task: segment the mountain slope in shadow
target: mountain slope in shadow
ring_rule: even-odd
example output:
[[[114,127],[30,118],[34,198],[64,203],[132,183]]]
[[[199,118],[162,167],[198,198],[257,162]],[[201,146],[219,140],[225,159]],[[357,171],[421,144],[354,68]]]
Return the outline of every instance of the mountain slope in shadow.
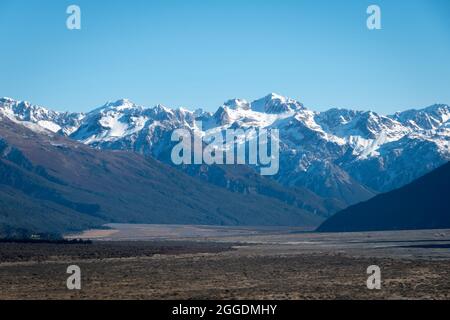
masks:
[[[398,230],[433,229],[450,228],[450,163],[446,164],[403,187],[387,193],[381,194],[365,202],[360,203],[343,210],[326,220],[317,230],[320,232],[342,232],[365,231]]]
[[[131,152],[98,150],[47,131],[37,132],[7,119],[0,119],[0,236],[22,230],[33,232],[49,232],[58,233],[79,230],[111,222],[134,223],[232,225],[290,225],[314,227],[322,221],[319,217],[297,206],[289,205],[277,199],[256,194],[246,194],[234,193],[201,181],[160,162]]]

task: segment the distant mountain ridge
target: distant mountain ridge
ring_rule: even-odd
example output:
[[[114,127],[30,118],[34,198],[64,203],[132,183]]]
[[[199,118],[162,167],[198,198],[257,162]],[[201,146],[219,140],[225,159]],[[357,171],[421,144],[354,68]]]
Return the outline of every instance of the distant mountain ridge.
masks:
[[[4,98],[0,100],[0,113],[22,124],[33,123],[52,132],[56,132],[99,149],[118,150],[127,150],[150,156],[170,164],[170,151],[173,144],[169,139],[173,129],[184,128],[208,136],[209,132],[231,128],[274,128],[280,130],[280,171],[273,179],[285,186],[303,188],[321,197],[342,202],[335,209],[369,199],[378,193],[392,190],[412,181],[450,160],[449,142],[450,138],[450,106],[441,104],[418,110],[410,110],[386,116],[373,112],[334,108],[323,112],[317,112],[307,109],[301,102],[273,93],[252,102],[241,99],[232,99],[226,102],[213,113],[197,110],[173,109],[160,105],[150,108],[139,106],[126,99],[108,103],[87,113],[60,113],[26,103]],[[224,167],[221,176],[207,176],[208,172],[202,172],[203,179],[215,184],[222,184],[223,177],[230,177]],[[225,185],[241,184],[246,179],[236,178]],[[190,169],[189,174],[199,175],[199,171]]]
[[[400,188],[377,196],[365,202],[360,203],[343,210],[327,220],[316,230],[320,232],[344,232],[367,231],[398,230],[429,229],[445,229],[450,228],[450,162],[406,185]]]
[[[327,210],[319,199],[284,189],[275,183],[257,183],[271,193],[276,191],[281,195],[277,197],[254,193],[240,194],[199,180],[154,159],[130,152],[95,149],[46,130],[39,130],[39,126],[28,123],[31,129],[0,115],[0,238],[6,236],[28,236],[32,233],[62,233],[100,226],[110,222],[133,223],[227,225],[294,225],[312,228],[323,220],[310,208]]]

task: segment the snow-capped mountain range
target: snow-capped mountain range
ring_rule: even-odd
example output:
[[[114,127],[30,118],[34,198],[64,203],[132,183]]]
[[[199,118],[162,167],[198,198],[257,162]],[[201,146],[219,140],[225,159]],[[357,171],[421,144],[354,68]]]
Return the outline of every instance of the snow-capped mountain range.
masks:
[[[226,102],[213,114],[202,110],[190,111],[182,108],[173,109],[160,105],[150,108],[137,105],[126,99],[110,102],[87,113],[63,113],[8,98],[0,98],[0,117],[5,117],[34,129],[61,134],[99,149],[117,149],[134,151],[170,163],[171,134],[174,129],[185,128],[202,135],[230,128],[277,128],[280,133],[280,170],[274,179],[286,186],[304,187],[322,197],[335,198],[349,204],[370,198],[376,193],[388,191],[401,186],[413,180],[450,160],[450,106],[441,104],[418,110],[410,110],[390,115],[383,115],[370,111],[360,111],[334,108],[324,112],[319,112],[308,109],[300,102],[275,94],[271,94],[252,102],[241,99],[233,99]]]

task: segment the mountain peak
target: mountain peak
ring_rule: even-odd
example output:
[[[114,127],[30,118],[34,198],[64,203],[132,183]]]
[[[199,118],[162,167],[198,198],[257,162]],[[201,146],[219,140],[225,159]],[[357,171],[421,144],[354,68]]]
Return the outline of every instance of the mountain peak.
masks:
[[[133,103],[130,99],[124,98],[118,100],[114,103],[117,104],[123,105],[128,104],[133,104]]]
[[[114,107],[129,107],[136,106],[131,100],[124,98],[123,98],[114,102],[110,102],[106,103],[107,106]]]
[[[284,100],[289,99],[279,94],[272,92],[270,93],[269,94],[265,96],[265,98],[274,99],[279,99]]]
[[[244,99],[233,98],[235,99],[231,99],[225,102],[223,106],[231,109],[238,110],[236,109],[248,110],[250,109],[250,105],[248,101]]]
[[[404,124],[413,128],[419,128],[427,130],[437,129],[446,124],[450,119],[450,106],[443,104],[435,104],[428,107],[421,109],[412,109],[401,112],[398,112],[391,116],[390,117]]]
[[[253,111],[266,113],[273,114],[290,112],[294,112],[298,110],[304,109],[303,104],[293,99],[285,97],[275,93],[271,93],[260,99],[256,100],[251,103],[251,108]]]
[[[423,109],[422,110],[422,111],[427,112],[443,114],[450,114],[450,106],[446,104],[436,104],[432,105]]]
[[[17,102],[17,101],[11,98],[7,97],[0,97],[0,103],[12,103]]]
[[[115,101],[109,101],[104,104],[104,105],[93,110],[91,113],[103,112],[114,111],[119,111],[119,112],[132,109],[142,109],[142,107],[137,105],[131,101],[131,100],[123,98]]]
[[[155,110],[156,112],[169,113],[173,113],[173,110],[161,104],[158,104],[151,109]]]

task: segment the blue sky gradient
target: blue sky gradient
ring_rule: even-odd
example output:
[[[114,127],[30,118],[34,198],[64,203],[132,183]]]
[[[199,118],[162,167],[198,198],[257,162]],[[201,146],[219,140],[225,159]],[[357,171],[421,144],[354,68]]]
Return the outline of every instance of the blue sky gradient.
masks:
[[[129,0],[103,1],[81,0],[1,0],[0,38],[2,42],[0,53],[0,95],[28,101],[58,110],[87,111],[108,101],[126,97],[139,104],[150,106],[160,103],[173,107],[183,106],[192,109],[200,107],[213,111],[227,99],[237,97],[252,100],[273,91],[297,99],[311,109],[322,110],[334,107],[369,109],[384,113],[424,106],[439,102],[450,103],[450,1],[446,0],[246,0]],[[80,5],[82,13],[82,30],[72,32],[66,28],[66,7],[71,4]],[[382,9],[382,30],[371,31],[366,28],[366,7],[377,3]]]

